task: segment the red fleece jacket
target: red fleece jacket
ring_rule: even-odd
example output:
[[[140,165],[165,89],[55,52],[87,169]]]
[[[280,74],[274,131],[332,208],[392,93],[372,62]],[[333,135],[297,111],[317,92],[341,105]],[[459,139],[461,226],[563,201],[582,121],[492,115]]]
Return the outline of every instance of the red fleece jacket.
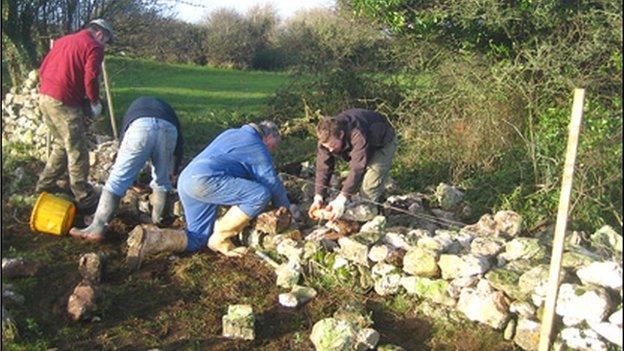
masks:
[[[46,95],[63,102],[66,106],[80,106],[85,95],[93,103],[99,100],[99,75],[104,55],[104,47],[86,29],[75,33],[67,35],[55,41],[53,47],[44,59],[39,72],[41,84],[40,89],[40,94]]]

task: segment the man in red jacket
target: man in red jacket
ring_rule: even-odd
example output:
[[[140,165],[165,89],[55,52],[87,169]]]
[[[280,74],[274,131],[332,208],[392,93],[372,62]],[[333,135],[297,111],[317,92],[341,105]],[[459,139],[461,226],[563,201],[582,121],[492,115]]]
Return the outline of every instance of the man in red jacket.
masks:
[[[99,74],[104,55],[104,45],[113,38],[112,28],[108,22],[102,19],[97,19],[90,22],[85,29],[58,39],[44,59],[39,71],[40,78],[39,105],[46,124],[50,130],[54,140],[51,154],[39,179],[36,188],[37,192],[57,190],[56,181],[68,170],[70,187],[79,211],[87,215],[94,211],[98,198],[93,186],[88,183],[89,165],[89,158],[85,135],[87,130],[82,106],[85,95],[90,103],[92,115],[96,117],[101,113],[102,107],[99,97]]]

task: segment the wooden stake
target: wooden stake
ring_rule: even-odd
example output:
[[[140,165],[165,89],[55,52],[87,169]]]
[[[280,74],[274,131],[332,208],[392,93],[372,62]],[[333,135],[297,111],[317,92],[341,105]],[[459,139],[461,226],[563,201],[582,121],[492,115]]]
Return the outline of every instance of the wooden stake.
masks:
[[[46,135],[46,159],[49,159],[51,152],[51,141],[52,135],[51,137],[51,132],[48,127]],[[52,48],[54,43],[54,39],[50,39],[50,51]]]
[[[108,103],[108,108],[111,124],[112,129],[115,140],[119,139],[118,138],[118,134],[116,122],[114,115],[113,105],[109,85],[109,81],[105,63],[104,59],[102,62],[102,69],[105,87],[106,94]]]
[[[559,277],[561,265],[567,221],[574,169],[583,110],[584,89],[575,89],[572,111],[565,162],[563,173],[557,218],[555,229],[547,292],[540,333],[539,347],[539,351],[547,351],[551,344],[551,337],[559,285]]]

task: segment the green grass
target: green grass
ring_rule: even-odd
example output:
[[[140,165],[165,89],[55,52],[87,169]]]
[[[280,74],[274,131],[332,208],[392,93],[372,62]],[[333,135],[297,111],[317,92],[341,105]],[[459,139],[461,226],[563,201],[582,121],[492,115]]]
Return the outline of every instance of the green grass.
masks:
[[[148,95],[160,98],[170,103],[180,118],[186,146],[185,154],[190,157],[201,150],[217,135],[226,128],[238,126],[249,121],[262,119],[265,115],[267,98],[286,83],[289,77],[287,73],[273,72],[232,70],[201,66],[163,63],[154,61],[113,56],[105,58],[112,94],[115,115],[119,129],[125,112],[133,100],[139,97]],[[102,131],[111,134],[109,120],[99,121]]]

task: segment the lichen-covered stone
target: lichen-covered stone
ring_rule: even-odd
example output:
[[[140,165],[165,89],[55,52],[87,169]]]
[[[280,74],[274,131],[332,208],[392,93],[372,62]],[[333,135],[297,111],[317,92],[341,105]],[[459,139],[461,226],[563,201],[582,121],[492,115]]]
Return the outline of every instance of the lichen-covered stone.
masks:
[[[432,278],[440,277],[440,268],[438,267],[437,260],[438,256],[435,251],[425,249],[416,247],[418,248],[413,248],[407,251],[403,259],[403,270],[408,273],[413,275]]]
[[[538,350],[539,343],[540,329],[540,323],[526,318],[522,318],[518,320],[515,332],[514,342],[524,350],[527,351],[534,351]]]
[[[401,275],[397,273],[391,273],[376,278],[374,286],[375,292],[381,296],[385,296],[395,294],[397,293],[400,287]]]
[[[401,285],[404,287],[408,294],[417,296],[428,300],[438,304],[449,306],[453,306],[457,303],[448,293],[450,285],[448,281],[440,279],[435,280],[419,277],[408,276],[401,279]]]
[[[346,321],[334,318],[325,318],[314,324],[310,337],[310,339],[314,345],[317,351],[338,351],[353,350],[357,342],[357,331],[353,324]]]
[[[280,294],[278,298],[280,303],[282,306],[294,308],[304,304],[314,298],[317,294],[316,290],[310,287],[295,285],[290,292],[286,293]]]
[[[505,243],[504,240],[494,237],[478,237],[471,242],[470,249],[471,254],[478,256],[482,256],[491,257],[496,256],[502,249]]]
[[[568,326],[576,325],[584,321],[601,322],[608,316],[612,305],[609,295],[604,288],[596,286],[583,286],[565,283],[560,286],[556,307],[556,314],[562,316],[564,324]],[[581,308],[584,306],[591,306],[591,308]]]
[[[505,244],[505,252],[500,255],[505,259],[509,261],[521,259],[534,260],[541,260],[545,257],[546,249],[539,244],[539,239],[535,238],[518,237]]]
[[[250,340],[255,339],[255,333],[254,328],[255,318],[252,307],[249,305],[240,304],[238,305],[232,305],[228,306],[228,313],[222,317],[223,336],[227,338]]]
[[[482,274],[486,272],[490,268],[490,264],[486,258],[469,255],[461,255],[463,256],[443,254],[440,257],[438,264],[441,270],[443,279],[452,279],[460,277],[464,277]]]
[[[365,232],[369,232],[382,233],[385,227],[386,223],[386,217],[384,216],[376,216],[371,220],[367,222],[360,228],[360,232],[364,233]]]
[[[505,326],[509,316],[508,311],[509,302],[503,293],[491,289],[487,281],[483,280],[478,284],[476,289],[470,288],[466,288],[461,291],[460,297],[457,306],[458,310],[464,313],[468,319],[486,324],[496,329],[500,329]]]
[[[464,197],[464,193],[457,188],[444,183],[440,183],[437,187],[435,192],[435,196],[441,208],[446,210],[450,210],[454,208],[459,204],[460,204]]]
[[[520,274],[514,271],[509,270],[501,268],[496,268],[498,269],[493,269],[488,272],[485,277],[495,289],[499,290],[503,292],[508,296],[512,298],[517,300],[521,300],[525,299],[529,297],[529,293],[522,290],[519,285]]]

